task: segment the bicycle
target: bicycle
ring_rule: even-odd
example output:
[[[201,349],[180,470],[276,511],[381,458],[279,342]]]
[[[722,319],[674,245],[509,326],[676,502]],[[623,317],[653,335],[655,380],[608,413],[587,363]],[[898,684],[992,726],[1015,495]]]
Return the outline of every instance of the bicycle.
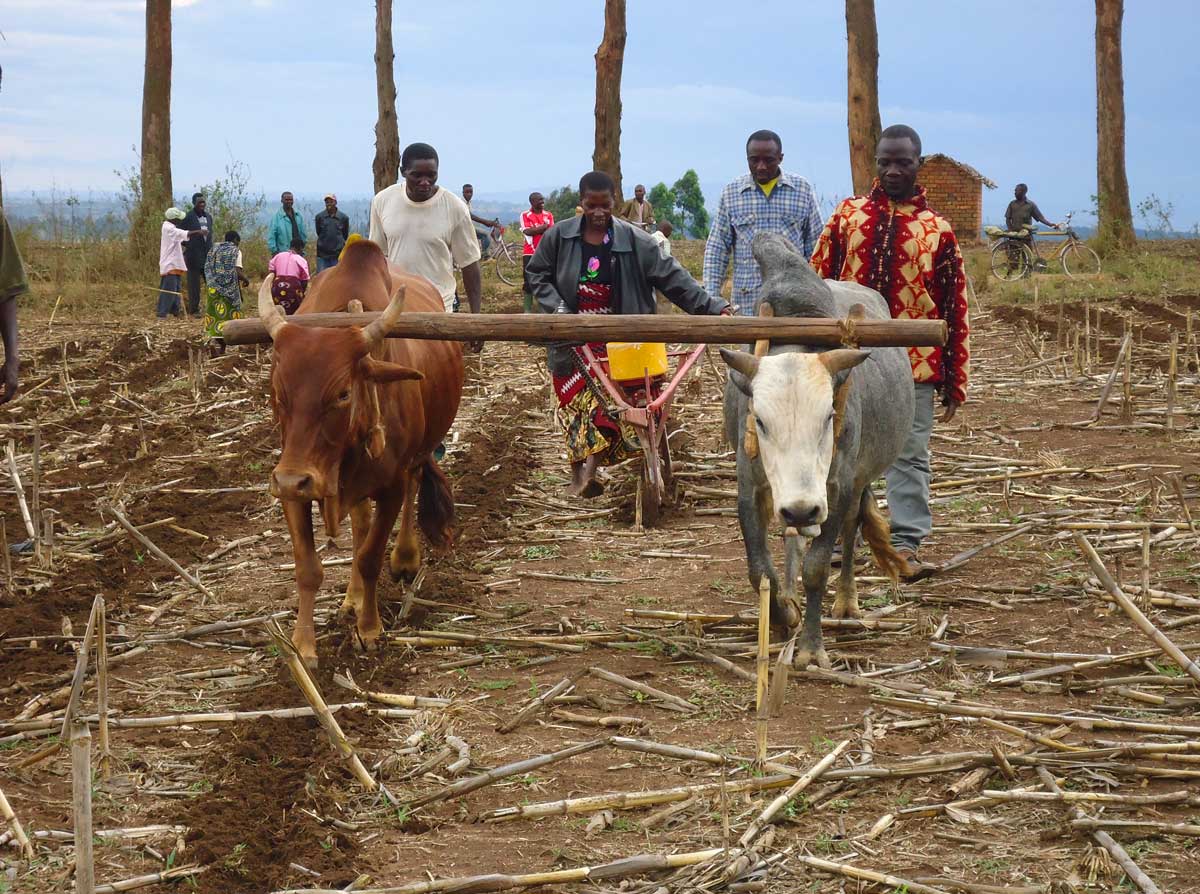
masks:
[[[1099,274],[1102,265],[1097,254],[1083,242],[1070,226],[1072,211],[1057,229],[1045,231],[1034,231],[1028,227],[1019,232],[1004,231],[997,227],[986,227],[987,234],[996,240],[990,252],[992,274],[1002,281],[1014,281],[1028,277],[1034,272],[1044,272],[1048,267],[1032,237],[1063,237],[1065,242],[1051,254],[1053,258],[1059,262],[1068,277]]]
[[[524,246],[520,243],[509,242],[501,238],[493,238],[490,253],[485,260],[493,263],[499,279],[509,286],[516,286],[522,283],[521,257]]]

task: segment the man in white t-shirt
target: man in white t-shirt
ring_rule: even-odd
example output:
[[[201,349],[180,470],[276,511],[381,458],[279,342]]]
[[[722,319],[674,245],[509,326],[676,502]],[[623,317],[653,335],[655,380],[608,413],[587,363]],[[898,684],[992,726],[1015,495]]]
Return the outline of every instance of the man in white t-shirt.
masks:
[[[673,230],[672,224],[668,221],[664,220],[659,222],[656,229],[651,235],[661,254],[665,257],[672,257],[672,252],[670,244],[670,240]]]
[[[479,313],[481,308],[480,248],[466,203],[450,191],[437,187],[438,155],[433,146],[415,142],[404,149],[401,162],[402,181],[384,189],[373,197],[370,213],[370,239],[380,245],[389,261],[416,275],[426,277],[441,293],[447,313],[456,310],[458,303],[454,270],[456,265],[461,271],[471,313]]]

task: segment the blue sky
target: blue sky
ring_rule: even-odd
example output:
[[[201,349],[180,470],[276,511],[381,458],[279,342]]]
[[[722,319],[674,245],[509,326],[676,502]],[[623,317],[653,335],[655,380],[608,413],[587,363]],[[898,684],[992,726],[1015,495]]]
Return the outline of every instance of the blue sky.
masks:
[[[833,199],[850,191],[845,124],[845,39],[842,3],[769,0],[747,3],[710,0],[630,0],[623,88],[623,171],[627,182],[672,180],[694,167],[708,193],[744,170],[744,137],[759,126],[776,129],[784,138],[785,167],[809,177],[822,197]],[[1095,188],[1095,116],[1092,0],[977,2],[973,0],[878,1],[881,105],[884,124],[906,122],[921,131],[927,152],[945,152],[971,164],[1001,185],[985,195],[985,218],[999,218],[1017,180],[1029,181],[1032,196],[1051,218],[1088,207]],[[230,158],[243,161],[268,197],[287,187],[300,193],[370,194],[374,120],[373,3],[368,0],[174,0],[173,165],[176,193],[220,175]],[[480,198],[510,198],[572,182],[589,167],[593,132],[594,53],[602,30],[602,0],[447,1],[396,5],[395,40],[401,142],[427,140],[439,148],[443,185],[474,182]],[[3,0],[0,16],[3,91],[0,95],[0,157],[6,190],[114,191],[115,171],[135,165],[140,123],[144,14],[139,0]],[[1200,20],[1193,0],[1140,0],[1128,3],[1124,33],[1128,171],[1134,203],[1151,193],[1174,205],[1177,229],[1200,223],[1200,175],[1197,170]]]

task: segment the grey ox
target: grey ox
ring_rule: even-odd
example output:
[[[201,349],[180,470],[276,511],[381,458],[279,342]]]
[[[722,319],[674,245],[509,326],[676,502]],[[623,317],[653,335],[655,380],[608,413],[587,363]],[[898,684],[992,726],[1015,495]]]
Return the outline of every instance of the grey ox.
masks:
[[[747,553],[749,579],[756,592],[765,573],[770,582],[773,622],[794,631],[801,622],[799,607],[786,595],[794,592],[794,579],[783,588],[771,561],[767,535],[773,517],[813,538],[803,559],[802,576],[805,597],[804,626],[796,645],[795,664],[830,666],[821,638],[820,620],[833,546],[841,536],[845,551],[833,612],[835,618],[859,616],[852,551],[860,528],[880,568],[895,580],[903,565],[890,543],[888,522],[877,507],[871,485],[898,457],[912,425],[914,406],[911,366],[905,349],[896,347],[864,351],[845,348],[824,351],[800,345],[778,345],[761,358],[745,352],[720,349],[730,371],[724,402],[726,438],[737,447],[738,515]],[[841,318],[860,316],[890,319],[887,303],[878,292],[857,284],[822,280],[784,237],[762,233],[753,240],[753,254],[763,273],[761,301],[770,304],[776,316]],[[758,443],[758,456],[748,455],[743,430],[752,407]]]

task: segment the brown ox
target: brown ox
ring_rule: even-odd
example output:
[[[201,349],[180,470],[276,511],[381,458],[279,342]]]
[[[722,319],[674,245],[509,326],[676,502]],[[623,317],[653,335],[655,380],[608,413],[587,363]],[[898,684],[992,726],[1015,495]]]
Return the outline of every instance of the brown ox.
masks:
[[[461,346],[453,342],[385,338],[387,328],[405,308],[428,312],[443,311],[442,297],[429,282],[390,266],[377,244],[364,240],[347,246],[341,263],[316,277],[297,314],[343,311],[355,299],[366,309],[385,313],[365,328],[312,328],[289,324],[270,296],[271,276],[259,288],[259,309],[274,343],[271,377],[271,405],[281,428],[282,454],[270,477],[270,490],[282,503],[294,549],[299,606],[293,641],[303,659],[312,667],[317,662],[313,610],[314,598],[324,575],[314,544],[312,502],[320,501],[327,534],[332,537],[347,514],[351,517],[354,553],[350,582],[341,609],[341,618],[355,615],[358,645],[373,651],[382,631],[375,592],[384,552],[398,514],[402,524],[389,560],[393,578],[415,575],[422,559],[413,521],[415,503],[418,524],[431,543],[440,546],[450,543],[453,501],[447,481],[431,456],[455,419],[464,377]],[[368,498],[376,501],[373,518]]]

